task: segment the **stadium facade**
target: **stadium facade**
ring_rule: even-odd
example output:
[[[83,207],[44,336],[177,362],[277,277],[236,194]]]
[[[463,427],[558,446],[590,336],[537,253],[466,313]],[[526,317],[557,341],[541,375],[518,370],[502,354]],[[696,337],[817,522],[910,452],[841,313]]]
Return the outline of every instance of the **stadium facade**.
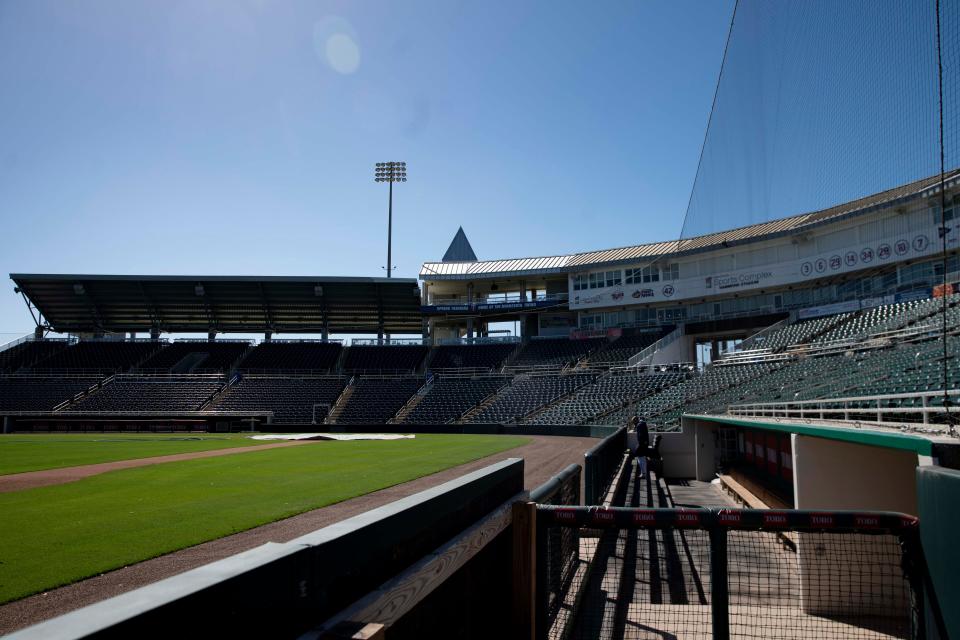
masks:
[[[930,296],[933,288],[943,281],[939,175],[827,209],[699,237],[566,255],[489,260],[459,260],[449,252],[443,261],[424,263],[420,271],[424,313],[435,341],[488,336],[490,322],[519,321],[524,337],[570,335],[583,338],[626,329],[659,328],[674,324],[743,319],[730,325],[744,329],[767,324],[771,313],[807,318]],[[953,221],[960,208],[960,170],[946,176],[948,275],[960,271],[957,259],[960,233]],[[453,245],[466,241],[460,231]]]

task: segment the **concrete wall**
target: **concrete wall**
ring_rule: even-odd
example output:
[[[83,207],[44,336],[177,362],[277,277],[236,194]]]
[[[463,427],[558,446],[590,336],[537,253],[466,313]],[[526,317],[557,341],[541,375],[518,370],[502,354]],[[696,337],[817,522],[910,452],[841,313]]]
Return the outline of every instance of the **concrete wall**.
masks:
[[[663,458],[664,476],[672,478],[697,478],[695,430],[684,418],[681,431],[656,434],[661,436],[660,452]]]
[[[850,443],[794,434],[792,438],[795,504],[798,509],[889,510],[917,514],[916,471],[918,456],[914,452]]]
[[[910,598],[904,581],[898,579],[901,554],[898,540],[890,535],[878,536],[819,533],[806,533],[798,535],[798,556],[802,608],[806,613],[818,615],[906,615]],[[912,452],[844,442],[794,434],[792,438],[795,499],[797,509],[885,510],[917,514],[916,479],[917,455]]]

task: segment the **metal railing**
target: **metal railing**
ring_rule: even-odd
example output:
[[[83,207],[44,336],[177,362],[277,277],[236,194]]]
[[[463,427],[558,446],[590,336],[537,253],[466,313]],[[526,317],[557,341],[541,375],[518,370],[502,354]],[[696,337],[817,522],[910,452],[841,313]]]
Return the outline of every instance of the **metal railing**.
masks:
[[[758,341],[763,341],[771,333],[775,332],[791,323],[791,317],[789,316],[767,327],[748,337],[735,347],[735,352],[747,351],[754,348],[754,344]],[[761,343],[760,348],[763,348]]]
[[[940,611],[935,594],[925,586],[927,571],[920,548],[918,519],[902,513],[714,508],[603,508],[536,504],[535,509],[533,579],[533,638],[566,638],[577,630],[593,630],[591,637],[643,638],[817,637],[822,638],[878,637],[925,638],[928,621],[922,614],[925,600]],[[800,542],[795,552],[782,551],[776,537],[790,531]]]
[[[675,329],[659,340],[628,359],[627,366],[632,367],[638,366],[644,363],[644,361],[651,357],[658,351],[671,344],[684,335],[684,324],[679,324]]]
[[[930,400],[934,398],[943,398],[944,391],[928,391],[922,392],[816,399],[812,400],[753,403],[731,405],[726,409],[729,415],[748,417],[775,417],[809,419],[813,418],[862,422],[884,422],[884,415],[910,417],[921,415],[922,424],[929,424],[931,414],[945,413],[947,408],[942,405],[931,405]],[[920,406],[894,406],[904,400],[920,400]],[[946,395],[953,397],[960,395],[960,390],[947,390]],[[909,419],[903,422],[916,422]]]
[[[422,338],[354,338],[351,341],[351,346],[411,346],[430,345],[430,339]]]

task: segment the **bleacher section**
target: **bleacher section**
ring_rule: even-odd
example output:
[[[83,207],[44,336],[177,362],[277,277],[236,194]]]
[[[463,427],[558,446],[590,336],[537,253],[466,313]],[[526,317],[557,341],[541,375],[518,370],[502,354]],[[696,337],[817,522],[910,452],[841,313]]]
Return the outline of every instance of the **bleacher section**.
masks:
[[[16,376],[0,376],[0,414],[27,411],[50,411],[56,406],[96,384],[99,378],[93,377],[40,377],[28,375],[18,375]]]
[[[518,347],[518,343],[495,343],[491,344],[461,345],[443,345],[436,347],[433,357],[429,365],[430,370],[455,369],[480,369],[491,370],[499,368],[511,353]]]
[[[905,398],[884,398],[879,408],[911,409],[907,412],[888,414],[890,420],[918,421],[916,408],[942,406],[942,395],[916,396],[943,390],[942,298],[889,304],[854,312],[772,326],[744,348],[727,354],[698,373],[690,364],[659,365],[655,371],[624,368],[627,359],[660,337],[658,333],[640,333],[616,339],[533,339],[522,347],[508,342],[437,346],[425,364],[434,374],[428,387],[416,374],[430,350],[425,345],[356,345],[345,351],[337,341],[269,341],[251,349],[246,342],[91,341],[75,343],[27,340],[0,353],[0,415],[22,412],[59,412],[156,413],[191,411],[273,413],[276,424],[307,424],[326,420],[344,424],[382,424],[390,420],[411,424],[477,423],[586,424],[623,424],[636,412],[658,428],[676,428],[683,413],[722,413],[732,405],[810,401],[844,398],[848,409],[877,408],[876,396],[915,394]],[[960,294],[947,298],[948,357],[947,389],[960,389]],[[224,375],[197,375],[210,368],[224,373],[234,367],[243,373],[224,389]],[[333,375],[339,364],[355,378],[348,389],[349,376]],[[942,421],[943,415],[930,412],[928,421]],[[580,361],[580,369],[559,370]],[[89,389],[89,393],[61,407]]]
[[[606,344],[586,359],[592,365],[617,366],[625,366],[629,358],[658,341],[663,336],[663,332],[646,332],[633,335],[624,335]]]
[[[40,341],[27,341],[0,352],[0,373],[13,373],[22,368],[29,367],[37,362],[49,357],[66,348],[69,344],[64,340],[44,340]]]
[[[676,372],[654,373],[640,373],[632,372],[604,375],[594,382],[581,388],[571,395],[528,418],[523,422],[538,424],[582,424],[597,416],[636,402],[645,397],[678,382],[683,379],[683,374]]]
[[[197,373],[207,371],[228,372],[250,346],[248,342],[206,341],[176,342],[166,346],[143,362],[137,367],[142,371],[166,371],[174,373]]]
[[[314,418],[319,424],[327,414],[329,406],[334,404],[346,385],[346,379],[339,377],[288,377],[245,375],[239,381],[232,384],[213,402],[211,409],[225,411],[274,412],[273,424],[311,424]]]
[[[904,302],[880,306],[855,314],[817,338],[814,342],[818,343],[855,338],[864,338],[870,335],[899,329],[938,311],[942,304],[942,300],[934,299]]]
[[[690,410],[685,405],[727,389],[739,388],[746,382],[767,372],[773,368],[773,364],[745,364],[736,366],[718,367],[709,367],[701,374],[693,375],[688,379],[675,385],[669,386],[640,400],[635,404],[610,413],[602,417],[599,422],[603,424],[623,424],[633,414],[637,414],[662,427],[670,427],[675,426],[681,414]]]
[[[445,424],[456,420],[509,382],[509,378],[502,377],[480,378],[454,377],[441,377],[430,385],[424,396],[402,422],[412,424]]]
[[[574,364],[606,343],[607,338],[593,338],[581,340],[573,340],[564,338],[546,339],[532,340],[523,347],[512,364],[513,368],[536,367],[543,367],[547,366],[560,367]]]
[[[854,315],[850,313],[821,317],[792,323],[772,332],[752,346],[756,348],[768,349],[772,351],[778,351],[790,345],[807,343],[814,337],[840,322]]]
[[[428,351],[428,347],[421,345],[393,345],[387,346],[364,345],[360,346],[351,346],[347,351],[343,368],[345,372],[360,373],[413,373],[423,360]]]
[[[472,423],[504,423],[518,421],[528,414],[572,392],[595,379],[595,375],[583,374],[573,374],[571,375],[539,375],[531,376],[525,375],[517,376],[509,386],[504,388],[489,405],[467,420]]]
[[[239,365],[239,369],[249,371],[278,371],[329,372],[334,369],[341,354],[342,346],[337,342],[322,342],[310,341],[282,342],[273,341],[261,343],[249,353]]]
[[[219,376],[116,376],[97,390],[62,410],[67,413],[84,412],[118,413],[135,412],[152,412],[156,413],[194,411],[199,410],[223,384],[223,379]]]
[[[337,424],[383,424],[395,416],[400,409],[424,383],[424,379],[419,377],[402,377],[398,378],[358,378],[354,381],[351,395],[336,420]]]
[[[162,348],[166,343],[154,341],[139,341],[135,342],[117,341],[92,341],[76,343],[31,366],[31,371],[79,370],[107,372],[125,372]]]

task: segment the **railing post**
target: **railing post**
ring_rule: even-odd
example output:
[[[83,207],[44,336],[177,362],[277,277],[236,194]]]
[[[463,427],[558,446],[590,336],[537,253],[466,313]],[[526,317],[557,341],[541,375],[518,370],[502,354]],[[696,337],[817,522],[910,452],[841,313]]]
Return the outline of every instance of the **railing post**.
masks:
[[[513,637],[519,640],[534,640],[537,603],[536,599],[537,589],[536,577],[537,557],[536,516],[536,504],[532,502],[515,502],[512,507],[513,527]]]
[[[876,404],[877,408],[876,417],[878,423],[883,421],[882,420],[881,401],[879,397],[876,400]]]
[[[714,523],[709,530],[710,544],[711,588],[711,617],[714,640],[729,640],[729,598],[727,560],[727,534],[726,530]]]
[[[928,400],[929,396],[924,395],[921,396],[922,402],[922,424],[929,424]]]

